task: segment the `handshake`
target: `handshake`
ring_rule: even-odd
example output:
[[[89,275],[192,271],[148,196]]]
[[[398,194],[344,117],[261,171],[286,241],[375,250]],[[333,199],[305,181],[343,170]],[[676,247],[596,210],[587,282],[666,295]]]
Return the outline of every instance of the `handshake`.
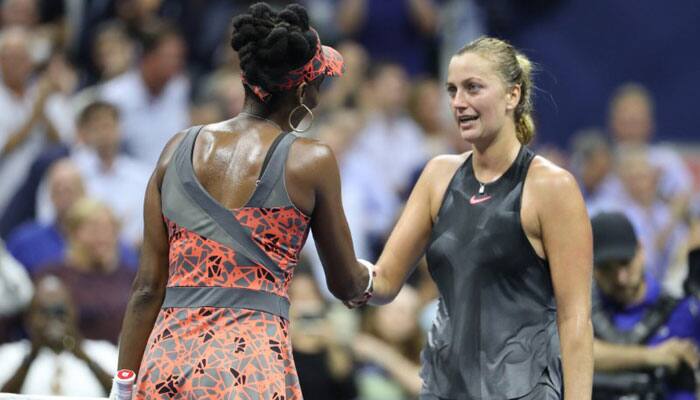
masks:
[[[345,306],[351,309],[363,306],[370,300],[373,294],[374,288],[374,279],[376,275],[375,266],[370,262],[366,260],[362,259],[357,259],[358,263],[362,264],[368,271],[368,282],[366,287],[363,293],[358,297],[351,299],[343,301]]]

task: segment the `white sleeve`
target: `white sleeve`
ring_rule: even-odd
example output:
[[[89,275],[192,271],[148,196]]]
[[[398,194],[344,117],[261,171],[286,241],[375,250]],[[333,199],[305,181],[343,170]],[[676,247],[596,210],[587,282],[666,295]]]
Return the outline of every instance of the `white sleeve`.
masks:
[[[14,374],[21,364],[25,356],[29,353],[30,347],[30,343],[27,341],[21,341],[5,344],[0,346],[0,360],[2,360],[2,368],[0,368],[0,387],[4,385]]]
[[[23,309],[29,302],[33,294],[33,286],[29,276],[26,270],[5,248],[4,243],[0,242],[0,316],[11,315]],[[4,360],[1,356],[0,360]]]
[[[83,341],[83,348],[86,354],[106,372],[111,376],[116,375],[118,360],[118,351],[116,346],[107,341],[86,340]]]
[[[60,137],[62,142],[69,144],[73,142],[75,134],[75,113],[69,98],[67,96],[59,94],[54,94],[48,98],[45,107],[46,118],[51,122],[57,131]]]

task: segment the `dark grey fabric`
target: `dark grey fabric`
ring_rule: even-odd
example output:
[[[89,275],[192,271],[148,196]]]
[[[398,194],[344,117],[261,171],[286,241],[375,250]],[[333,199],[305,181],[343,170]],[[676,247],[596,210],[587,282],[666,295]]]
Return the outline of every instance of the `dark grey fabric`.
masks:
[[[557,385],[551,377],[548,369],[545,369],[542,374],[539,381],[531,391],[531,392],[521,397],[513,399],[507,399],[510,400],[562,400],[563,396],[562,389],[557,386]],[[472,398],[466,397],[460,397],[452,399],[437,396],[425,391],[424,387],[419,397],[420,400],[466,400]]]
[[[289,303],[287,299],[269,292],[251,290],[240,288],[218,287],[167,287],[165,297],[162,308],[168,308],[172,307],[183,308],[213,307],[222,308],[227,308],[250,309],[265,312],[289,319]]]
[[[246,206],[251,207],[286,207],[294,205],[288,195],[285,182],[286,163],[291,145],[298,137],[291,133],[283,133],[284,136],[272,154],[269,162],[260,180],[254,193],[251,197]]]
[[[479,194],[480,185],[474,176],[470,157],[456,172],[446,192],[426,253],[430,272],[440,291],[437,317],[429,333],[427,346],[423,352],[421,374],[429,394],[449,399],[514,399],[530,393],[537,384],[545,368],[549,368],[554,388],[560,389],[559,342],[556,321],[556,310],[548,263],[537,256],[520,225],[520,205],[523,185],[533,154],[524,146],[512,166],[496,181],[485,185],[485,194]]]

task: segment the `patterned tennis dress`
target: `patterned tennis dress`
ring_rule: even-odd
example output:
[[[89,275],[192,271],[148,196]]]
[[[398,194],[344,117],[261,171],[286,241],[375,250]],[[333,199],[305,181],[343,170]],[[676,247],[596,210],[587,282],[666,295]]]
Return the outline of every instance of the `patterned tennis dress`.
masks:
[[[240,399],[291,400],[302,399],[288,335],[288,286],[301,249],[307,237],[310,218],[294,207],[284,186],[285,166],[290,146],[297,137],[292,134],[282,134],[270,150],[269,161],[251,198],[244,207],[232,210],[226,209],[206,192],[195,176],[192,161],[194,143],[201,127],[195,127],[189,131],[177,149],[165,174],[161,190],[163,215],[168,228],[169,246],[169,275],[164,302],[147,344],[137,380],[136,399]]]

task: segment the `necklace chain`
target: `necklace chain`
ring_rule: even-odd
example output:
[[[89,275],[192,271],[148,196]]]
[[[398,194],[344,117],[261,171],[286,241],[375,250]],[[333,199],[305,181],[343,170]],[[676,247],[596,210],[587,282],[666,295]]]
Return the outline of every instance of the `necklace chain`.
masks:
[[[266,122],[276,127],[277,128],[281,131],[283,131],[283,130],[280,125],[275,122],[271,120],[255,114],[247,112],[241,112],[237,115],[241,115],[250,117],[258,119]]]

